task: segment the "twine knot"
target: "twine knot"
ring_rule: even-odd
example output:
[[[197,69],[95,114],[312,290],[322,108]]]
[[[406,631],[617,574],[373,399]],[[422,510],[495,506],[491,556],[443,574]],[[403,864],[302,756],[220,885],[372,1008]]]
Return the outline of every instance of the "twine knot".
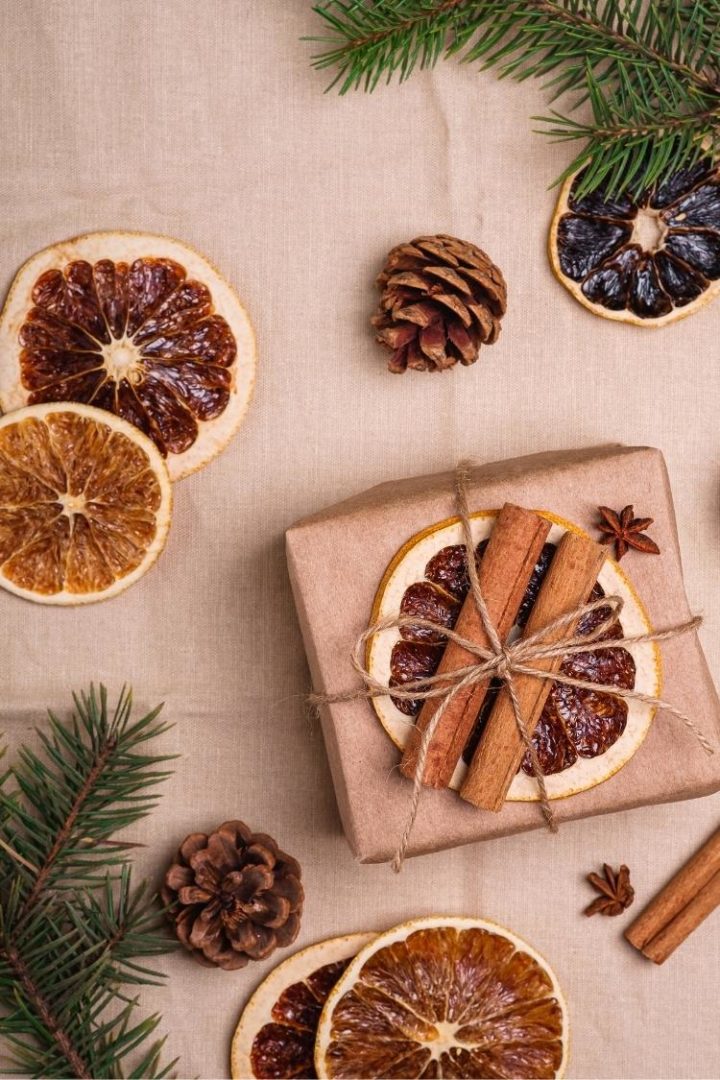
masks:
[[[500,650],[495,655],[494,670],[496,677],[506,680],[513,674],[513,650],[511,646],[501,646]]]

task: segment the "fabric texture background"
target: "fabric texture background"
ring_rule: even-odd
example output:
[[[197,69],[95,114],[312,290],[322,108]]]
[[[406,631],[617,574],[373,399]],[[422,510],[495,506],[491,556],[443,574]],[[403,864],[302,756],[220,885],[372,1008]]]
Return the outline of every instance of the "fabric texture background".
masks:
[[[184,835],[236,816],[270,833],[303,863],[307,903],[298,947],[337,933],[376,928],[428,912],[479,914],[507,924],[549,957],[567,993],[572,1023],[571,1077],[707,1077],[720,1075],[717,1001],[720,940],[717,914],[660,970],[625,945],[620,930],[719,822],[718,797],[568,824],[556,836],[534,833],[412,860],[398,878],[385,866],[357,865],[342,838],[321,737],[309,727],[301,702],[309,681],[286,573],[282,532],[296,519],[382,480],[450,468],[461,455],[483,460],[612,441],[659,446],[666,456],[673,486],[690,603],[707,617],[701,636],[713,672],[720,673],[718,472],[720,384],[717,304],[666,330],[644,331],[596,319],[572,300],[550,274],[544,245],[555,196],[547,187],[566,163],[566,151],[531,134],[531,116],[548,108],[537,83],[514,85],[452,62],[369,96],[323,94],[326,78],[311,71],[304,35],[319,31],[308,0],[0,0],[1,287],[5,289],[24,258],[55,240],[93,229],[126,228],[169,233],[199,248],[237,286],[257,329],[260,362],[256,394],[241,433],[220,459],[179,485],[168,548],[152,573],[122,596],[94,607],[54,611],[0,593],[4,654],[0,725],[11,745],[28,736],[48,705],[62,711],[72,689],[103,679],[114,693],[131,680],[139,707],[163,700],[174,727],[164,744],[182,754],[157,812],[132,832],[144,845],[138,867],[155,879]],[[500,341],[472,369],[391,377],[367,326],[376,298],[372,282],[389,247],[422,232],[452,232],[483,245],[507,275],[510,304]],[[163,1010],[169,1051],[181,1057],[179,1076],[227,1076],[230,1037],[243,1003],[273,961],[233,973],[204,970],[179,953],[164,961],[170,984],[143,994],[145,1008]],[[587,920],[580,913],[593,894],[582,878],[604,861],[629,863],[638,903],[625,918]],[[634,493],[617,490],[618,508]]]

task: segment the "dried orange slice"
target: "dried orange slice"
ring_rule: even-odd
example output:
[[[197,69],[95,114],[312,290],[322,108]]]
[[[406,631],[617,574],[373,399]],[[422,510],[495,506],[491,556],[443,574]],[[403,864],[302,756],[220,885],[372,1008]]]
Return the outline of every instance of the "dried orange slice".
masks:
[[[319,1078],[434,1077],[475,1078],[554,1078],[563,1075],[568,1053],[568,1023],[566,1005],[555,975],[542,957],[514,934],[483,919],[437,916],[413,920],[379,935],[356,955],[329,995],[318,1026],[315,1061]]]
[[[226,446],[242,420],[252,391],[255,367],[255,342],[248,315],[230,286],[203,257],[178,241],[162,236],[121,232],[99,232],[80,236],[44,249],[25,263],[13,282],[0,319],[0,406],[5,413],[30,404],[70,400],[103,408],[134,424],[154,441],[167,460],[171,479],[176,480],[204,466]]]
[[[705,156],[692,166],[674,173],[636,198],[624,195],[609,198],[600,190],[586,196],[577,195],[583,172],[570,176],[561,189],[549,236],[549,253],[554,274],[579,302],[599,316],[645,326],[664,326],[696,311],[720,292],[720,165]]]
[[[164,546],[171,516],[172,490],[166,466],[154,443],[131,424],[107,412],[84,405],[50,404],[29,407],[0,418],[0,586],[16,594],[41,603],[67,605],[91,602],[112,597],[141,577],[154,563]]]
[[[331,990],[357,952],[376,937],[370,933],[357,933],[320,942],[294,954],[276,967],[257,989],[244,1009],[234,1036],[231,1049],[231,1076],[237,1080],[278,1077],[315,1077],[314,1056],[317,1026],[323,1006]]]
[[[639,701],[626,701],[606,693],[572,688],[554,683],[533,738],[550,799],[564,798],[596,786],[611,777],[632,758],[647,734],[654,715],[653,707]],[[454,626],[469,586],[461,527],[456,518],[435,524],[410,538],[389,565],[376,594],[370,622],[402,615],[418,616],[446,627]],[[627,648],[606,648],[599,639],[597,649],[566,658],[560,670],[571,678],[633,689],[657,698],[661,689],[660,653],[655,643],[637,644]],[[400,630],[382,630],[368,641],[366,660],[371,674],[386,685],[395,686],[435,674],[447,640],[432,630],[410,627]],[[617,594],[625,601],[620,620],[603,632],[606,639],[645,634],[651,629],[649,619],[630,581],[616,562],[607,558],[590,600]],[[402,750],[423,702],[378,696],[372,702],[382,724],[396,745]],[[553,523],[549,537],[532,578],[518,616],[519,627],[525,623],[560,537],[567,530],[582,532],[577,526],[545,511],[537,511]],[[460,787],[494,700],[496,689],[492,686],[450,786]],[[508,801],[536,801],[540,795],[527,757],[509,789]],[[480,558],[496,517],[496,511],[479,511],[470,516],[473,536]],[[605,617],[602,609],[583,618],[577,632],[590,633]]]

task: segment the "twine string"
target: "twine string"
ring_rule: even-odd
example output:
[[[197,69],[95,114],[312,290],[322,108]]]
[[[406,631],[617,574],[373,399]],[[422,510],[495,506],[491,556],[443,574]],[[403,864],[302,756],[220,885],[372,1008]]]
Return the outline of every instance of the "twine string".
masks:
[[[515,642],[503,644],[489,614],[479,580],[467,498],[468,466],[462,462],[455,472],[455,496],[466,554],[471,593],[489,644],[484,646],[461,636],[457,631],[420,617],[399,615],[381,618],[359,635],[350,659],[360,681],[356,687],[340,693],[310,695],[309,704],[313,707],[385,696],[407,701],[441,699],[419,742],[411,796],[404,827],[391,866],[398,873],[402,867],[418,811],[428,753],[437,728],[454,697],[478,683],[494,678],[502,680],[507,690],[519,736],[528,755],[534,779],[538,787],[540,808],[548,828],[555,833],[557,828],[539,759],[520,707],[514,678],[519,675],[546,680],[577,689],[602,693],[667,711],[685,725],[706,754],[714,754],[713,746],[686,713],[664,700],[637,690],[583,680],[559,671],[548,671],[536,666],[538,661],[576,655],[596,650],[599,643],[604,650],[671,640],[697,629],[703,621],[699,615],[662,630],[608,639],[602,638],[622,613],[623,599],[612,594],[583,604]],[[367,642],[385,630],[400,630],[407,627],[427,629],[458,645],[475,658],[474,662],[458,669],[417,679],[392,687],[374,677],[364,662]],[[601,609],[608,612],[589,633],[578,635],[576,628],[584,617]]]

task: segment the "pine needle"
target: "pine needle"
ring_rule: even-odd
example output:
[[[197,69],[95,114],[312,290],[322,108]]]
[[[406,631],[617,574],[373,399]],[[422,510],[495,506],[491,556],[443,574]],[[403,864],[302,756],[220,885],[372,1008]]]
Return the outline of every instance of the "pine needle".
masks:
[[[5,840],[0,837],[0,847],[15,861],[26,868],[32,873],[37,875],[39,869],[35,865],[21,855],[10,846]]]
[[[138,844],[110,839],[115,832],[145,816],[156,803],[155,787],[170,774],[161,767],[170,757],[148,753],[144,745],[169,729],[159,718],[159,708],[133,722],[131,691],[123,690],[113,711],[109,710],[106,689],[91,689],[74,697],[75,711],[67,722],[50,714],[48,730],[38,732],[42,752],[20,747],[16,763],[0,779],[0,1035],[9,1053],[8,1067],[16,1075],[43,1077],[166,1076],[172,1067],[161,1062],[163,1041],[154,1037],[160,1017],[136,1020],[137,1002],[126,997],[123,987],[160,983],[163,979],[146,961],[171,949],[155,897],[143,886],[133,887],[127,851]]]
[[[584,122],[556,111],[538,119],[543,133],[558,141],[582,142],[581,149],[556,183],[585,166],[581,195],[603,186],[609,194],[638,193],[669,172],[692,165],[701,151],[712,156],[720,150],[720,0],[665,0],[661,3],[646,3],[641,0],[326,0],[313,6],[327,33],[310,39],[322,47],[313,58],[314,67],[334,73],[329,88],[374,90],[381,81],[406,80],[416,68],[431,68],[442,58],[455,56],[519,81],[540,77],[552,101],[572,93],[570,111],[585,103],[591,118]]]

